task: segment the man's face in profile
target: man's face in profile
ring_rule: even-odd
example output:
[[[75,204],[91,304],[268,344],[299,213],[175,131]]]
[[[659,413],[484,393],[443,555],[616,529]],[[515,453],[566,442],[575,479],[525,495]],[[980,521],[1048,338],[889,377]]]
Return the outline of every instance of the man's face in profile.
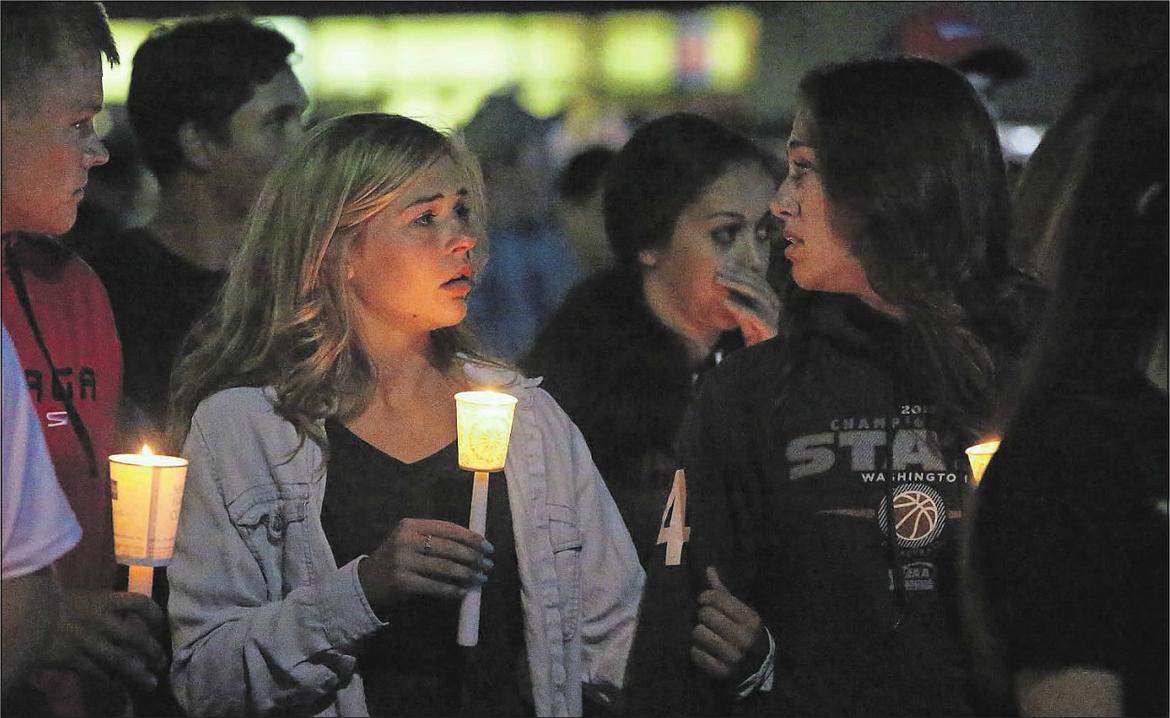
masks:
[[[268,82],[256,87],[251,98],[236,110],[227,123],[227,141],[215,143],[214,185],[221,192],[227,206],[241,217],[248,211],[257,196],[268,173],[303,135],[302,123],[308,100],[305,90],[290,69],[283,69]]]
[[[29,80],[27,92],[2,100],[2,124],[0,128],[0,189],[2,196],[0,218],[3,233],[15,231],[54,235],[68,231],[75,222],[78,204],[83,197],[89,169],[108,161],[109,155],[94,129],[93,119],[100,112],[103,102],[101,55],[96,51],[65,53],[59,62],[42,70],[37,77]]]

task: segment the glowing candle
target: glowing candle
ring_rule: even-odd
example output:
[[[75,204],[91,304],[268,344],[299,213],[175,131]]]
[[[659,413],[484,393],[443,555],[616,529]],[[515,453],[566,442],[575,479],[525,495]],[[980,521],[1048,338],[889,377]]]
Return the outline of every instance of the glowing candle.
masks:
[[[483,535],[486,529],[486,512],[489,472],[504,469],[514,411],[517,401],[515,397],[493,391],[476,391],[456,393],[458,445],[458,459],[460,467],[475,472],[469,521],[469,529]],[[462,646],[475,646],[478,642],[481,588],[477,586],[466,594],[461,605],[457,643]]]
[[[151,454],[149,447],[144,446],[141,454],[118,454],[109,456],[113,507],[113,525],[116,561],[130,568],[129,591],[151,595],[154,566],[165,566],[171,559],[188,463],[184,458]]]
[[[967,448],[966,452],[972,471],[972,477],[976,486],[979,484],[988,465],[999,446],[1000,442],[998,439],[989,441]]]

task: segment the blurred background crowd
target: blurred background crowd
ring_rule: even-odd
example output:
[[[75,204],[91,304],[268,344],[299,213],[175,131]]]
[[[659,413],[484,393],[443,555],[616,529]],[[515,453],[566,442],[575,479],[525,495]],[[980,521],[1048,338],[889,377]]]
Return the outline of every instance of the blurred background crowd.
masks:
[[[469,305],[469,319],[486,345],[499,357],[522,357],[541,323],[558,304],[569,287],[608,261],[600,213],[600,177],[608,156],[648,119],[679,110],[704,115],[781,150],[790,128],[798,77],[824,62],[886,52],[923,55],[958,67],[981,90],[999,125],[1005,156],[1018,171],[1079,85],[1166,49],[1167,4],[1152,2],[957,2],[938,5],[910,2],[523,2],[324,2],[110,2],[107,7],[120,52],[129,59],[152,29],[170,19],[218,13],[244,14],[268,23],[292,42],[291,68],[308,97],[306,126],[349,111],[377,110],[415,117],[437,127],[459,129],[483,164],[487,184],[493,259]],[[106,110],[97,122],[112,159],[94,170],[72,244],[86,256],[86,238],[150,224],[158,203],[159,183],[139,157],[125,107],[133,63],[127,61],[105,73]]]

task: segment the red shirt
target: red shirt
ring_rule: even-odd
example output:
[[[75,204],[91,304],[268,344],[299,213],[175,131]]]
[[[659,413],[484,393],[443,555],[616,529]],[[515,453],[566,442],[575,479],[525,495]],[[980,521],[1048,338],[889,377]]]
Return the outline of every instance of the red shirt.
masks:
[[[0,311],[25,371],[25,377],[61,486],[82,528],[82,541],[55,564],[62,585],[67,588],[113,590],[116,571],[113,547],[108,456],[124,448],[117,445],[117,417],[122,381],[121,348],[106,292],[94,272],[80,258],[54,240],[42,237],[7,235],[3,241],[3,266]],[[33,312],[65,393],[71,393],[76,408],[92,440],[99,476],[91,476],[89,460],[68,417],[62,397],[55,396],[50,370],[14,290],[9,271],[9,253],[15,250]]]

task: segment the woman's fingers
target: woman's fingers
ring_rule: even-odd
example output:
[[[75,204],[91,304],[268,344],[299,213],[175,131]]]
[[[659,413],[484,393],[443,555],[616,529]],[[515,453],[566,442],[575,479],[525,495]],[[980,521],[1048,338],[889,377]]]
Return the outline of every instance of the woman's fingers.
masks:
[[[461,557],[456,559],[438,552],[449,550],[450,544],[446,547],[437,549],[426,555],[417,554],[409,564],[410,570],[417,575],[466,587],[473,586],[477,582],[482,583],[486,581],[488,566],[485,559],[477,557],[472,553],[467,553],[465,548],[461,551],[455,550]]]
[[[423,536],[417,551],[424,560],[423,564],[441,562],[450,562],[476,570],[489,570],[494,563],[485,553],[482,544],[473,548],[463,542],[447,538],[438,534],[428,534]]]
[[[457,525],[448,522],[424,520],[410,520],[409,531],[414,533],[413,542],[416,547],[414,555],[403,561],[404,566],[419,576],[465,588],[481,584],[487,580],[487,572],[495,563],[485,555],[490,545],[477,534]]]
[[[717,282],[727,288],[733,297],[750,308],[761,310],[779,306],[779,297],[768,283],[764,274],[746,273],[720,274],[716,277]]]
[[[488,556],[494,549],[482,536],[454,523],[436,520],[407,518],[399,521],[389,538],[368,558],[358,565],[359,578],[370,602],[379,606],[395,603],[411,595],[458,597],[467,589],[485,582],[492,563]]]
[[[402,577],[403,587],[403,592],[410,595],[423,595],[446,599],[459,599],[467,593],[469,587],[453,584],[449,582],[415,574],[409,574]]]
[[[415,551],[402,562],[403,571],[402,584],[407,593],[453,598],[461,596],[470,588],[483,584],[487,579],[486,571],[494,564],[485,554],[486,542],[476,534],[464,528],[447,522],[409,520],[414,523],[408,528],[413,534],[411,541],[415,547]]]
[[[715,608],[706,606],[699,609],[697,626],[705,628],[712,634],[735,649],[740,654],[734,658],[737,660],[745,654],[752,644],[753,636],[750,626],[746,625],[731,618]]]
[[[737,666],[744,654],[727,637],[716,632],[706,625],[698,624],[692,632],[692,647],[701,651],[731,669]]]
[[[494,548],[484,537],[460,525],[446,521],[426,519],[403,519],[398,526],[404,530],[415,534],[420,538],[429,535],[460,544],[480,553],[490,553]]]
[[[720,276],[717,281],[728,289],[728,297],[725,304],[738,323],[749,345],[772,338],[777,332],[780,304],[779,298],[763,277],[748,279],[735,278]]]
[[[728,678],[731,674],[731,669],[726,665],[699,648],[692,646],[690,654],[693,663],[704,673],[716,679],[722,680]]]
[[[744,667],[752,669],[766,658],[767,652],[759,653],[767,640],[762,621],[758,613],[731,594],[721,581],[714,567],[707,567],[707,578],[711,588],[702,592],[698,598],[699,607],[696,626],[692,632],[692,662],[707,674],[719,679],[751,673]]]

